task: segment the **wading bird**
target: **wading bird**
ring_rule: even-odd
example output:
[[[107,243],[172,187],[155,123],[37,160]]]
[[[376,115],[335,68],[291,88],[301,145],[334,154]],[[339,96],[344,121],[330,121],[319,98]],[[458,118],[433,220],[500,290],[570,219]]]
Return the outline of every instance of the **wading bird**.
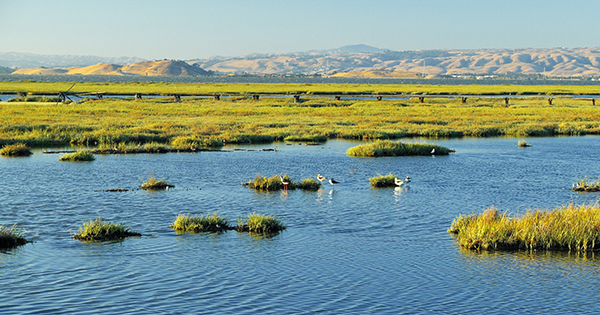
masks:
[[[320,174],[318,174],[317,178],[322,184],[322,181],[326,179],[326,177],[325,177]]]
[[[402,185],[410,183],[411,181],[409,176],[408,176],[403,180],[401,180],[397,178],[393,179],[395,180],[395,184],[398,186],[402,186]]]
[[[434,155],[435,155],[435,149],[436,148],[432,149],[431,154]]]
[[[282,183],[284,187],[284,190],[287,190],[289,182],[285,181],[283,177],[281,176],[279,176]]]
[[[330,181],[329,182],[334,188],[334,184],[337,184],[340,183],[332,178],[328,180]]]

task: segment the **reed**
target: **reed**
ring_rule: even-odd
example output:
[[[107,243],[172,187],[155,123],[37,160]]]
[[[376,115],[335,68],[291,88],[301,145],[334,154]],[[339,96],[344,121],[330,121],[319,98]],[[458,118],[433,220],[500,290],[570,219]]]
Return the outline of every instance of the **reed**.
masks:
[[[322,184],[318,181],[314,179],[310,178],[311,179],[304,179],[299,183],[295,183],[295,187],[294,188],[300,189],[308,191],[316,191],[320,189]]]
[[[141,187],[142,189],[147,190],[155,191],[156,190],[168,190],[169,188],[173,188],[176,186],[168,184],[165,180],[159,180],[154,177],[154,175],[149,175],[149,179],[142,184]]]
[[[286,226],[279,220],[273,216],[263,215],[257,214],[256,212],[251,214],[244,218],[238,220],[238,224],[235,228],[236,231],[241,232],[246,232],[262,234],[278,233],[279,232],[286,229]]]
[[[26,240],[23,236],[23,230],[19,228],[18,229],[16,224],[9,228],[0,224],[0,249],[7,249],[26,244],[31,241]]]
[[[548,250],[591,251],[600,250],[600,208],[597,204],[576,206],[571,204],[551,210],[532,210],[519,217],[510,217],[505,213],[501,213],[494,207],[487,209],[480,214],[461,215],[454,220],[448,232],[456,234],[457,241],[459,245],[468,249],[485,250],[543,249]]]
[[[73,238],[83,241],[104,241],[120,239],[130,237],[141,236],[140,233],[130,231],[130,228],[125,226],[121,223],[116,224],[108,222],[104,222],[101,218],[84,222],[82,227],[80,227],[78,234],[73,235]]]
[[[91,151],[87,150],[80,150],[76,152],[63,155],[59,158],[59,161],[72,162],[81,162],[92,161],[96,160],[94,155]]]
[[[5,156],[13,157],[22,156],[29,156],[33,154],[31,150],[26,144],[22,143],[17,143],[15,144],[10,144],[4,145],[0,151],[0,155]]]
[[[435,155],[448,155],[452,150],[442,146],[424,143],[415,143],[395,142],[388,140],[377,140],[377,141],[370,143],[353,147],[347,150],[347,155],[351,156],[362,157],[400,156],[421,156],[432,155],[432,151],[435,150]]]
[[[579,192],[595,192],[600,191],[600,181],[593,181],[589,180],[587,176],[573,184],[571,190]]]
[[[518,147],[531,147],[530,143],[529,145],[525,140],[521,140],[519,141],[518,142]]]
[[[182,214],[178,215],[174,223],[170,227],[178,231],[195,232],[193,233],[206,232],[221,232],[232,229],[229,225],[227,219],[220,216],[216,213],[211,215],[201,216],[196,216],[186,215]]]
[[[390,174],[384,176],[380,175],[370,178],[369,179],[371,186],[377,188],[396,187],[395,180],[396,176],[390,173]]]

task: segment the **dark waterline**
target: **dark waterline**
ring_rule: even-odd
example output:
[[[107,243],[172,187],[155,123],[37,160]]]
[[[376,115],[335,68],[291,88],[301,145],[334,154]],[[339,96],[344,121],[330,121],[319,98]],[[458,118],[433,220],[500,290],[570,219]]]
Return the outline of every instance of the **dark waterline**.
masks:
[[[60,163],[56,154],[43,154],[38,149],[30,158],[0,158],[3,192],[0,196],[0,224],[18,223],[35,242],[0,255],[0,307],[2,314],[46,313],[60,314],[107,313],[166,314],[196,313],[265,314],[447,314],[596,313],[600,260],[593,254],[538,252],[512,252],[478,253],[461,250],[446,231],[457,214],[479,212],[493,205],[504,211],[523,212],[530,208],[552,208],[572,202],[579,204],[597,202],[599,194],[572,193],[570,184],[587,175],[594,179],[600,175],[600,136],[548,138],[527,138],[532,147],[518,149],[516,138],[427,140],[456,150],[456,155],[429,157],[357,158],[346,156],[344,151],[360,142],[330,141],[320,146],[289,145],[279,144],[276,153],[257,150],[274,145],[233,146],[251,150],[221,153],[112,155],[100,156],[92,163]],[[222,234],[177,234],[168,227],[180,213],[207,214],[217,212],[232,220],[253,212],[278,216],[289,228],[273,238],[259,238],[233,231]],[[260,175],[286,174],[295,179],[314,178],[318,172],[342,182],[333,189],[329,184],[318,192],[258,193],[239,184]],[[83,221],[99,217],[114,222],[122,222],[145,236],[120,242],[87,244],[70,239],[70,230],[76,231]],[[176,189],[160,192],[133,191],[109,194],[101,189],[138,187],[150,173],[175,185]],[[411,175],[412,182],[409,189],[372,189],[367,178],[391,172],[399,176]]]

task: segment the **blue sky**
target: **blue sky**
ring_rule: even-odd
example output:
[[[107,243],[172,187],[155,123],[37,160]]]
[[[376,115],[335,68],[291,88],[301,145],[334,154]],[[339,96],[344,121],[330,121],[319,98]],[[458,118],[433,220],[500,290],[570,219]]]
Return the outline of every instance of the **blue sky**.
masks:
[[[255,53],[278,53],[337,48],[344,45],[363,44],[395,50],[505,48],[600,47],[600,1],[474,0],[428,0],[410,1],[372,0],[368,1],[314,0],[297,1],[287,0],[196,0],[145,1],[123,0],[56,0],[52,1],[0,0],[0,52],[24,52],[40,54],[94,55],[106,57],[130,56],[151,59],[183,59],[204,58],[216,55],[233,56]]]

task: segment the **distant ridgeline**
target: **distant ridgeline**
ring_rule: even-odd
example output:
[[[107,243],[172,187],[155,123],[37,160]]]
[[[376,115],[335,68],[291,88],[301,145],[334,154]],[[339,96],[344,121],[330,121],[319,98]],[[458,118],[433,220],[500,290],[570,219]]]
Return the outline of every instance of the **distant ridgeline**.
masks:
[[[28,75],[133,75],[156,76],[202,76],[211,75],[212,73],[201,68],[197,65],[191,65],[183,61],[163,60],[161,61],[147,61],[139,62],[128,65],[121,65],[102,63],[85,67],[55,68],[50,68],[42,67],[27,69],[19,69],[8,73]],[[1,70],[9,68],[0,68],[0,73],[7,73]]]
[[[112,58],[104,58],[92,56],[52,56],[12,53],[0,53],[0,74],[10,73],[15,74],[44,75],[58,74],[101,75],[184,76],[204,76],[213,74],[232,75],[309,75],[360,78],[417,78],[443,76],[510,76],[573,77],[600,77],[600,47],[587,48],[509,49],[449,50],[399,51],[386,50],[365,45],[352,45],[330,50],[320,50],[283,54],[253,54],[242,56],[226,57],[218,56],[205,59],[148,61],[128,57]]]

